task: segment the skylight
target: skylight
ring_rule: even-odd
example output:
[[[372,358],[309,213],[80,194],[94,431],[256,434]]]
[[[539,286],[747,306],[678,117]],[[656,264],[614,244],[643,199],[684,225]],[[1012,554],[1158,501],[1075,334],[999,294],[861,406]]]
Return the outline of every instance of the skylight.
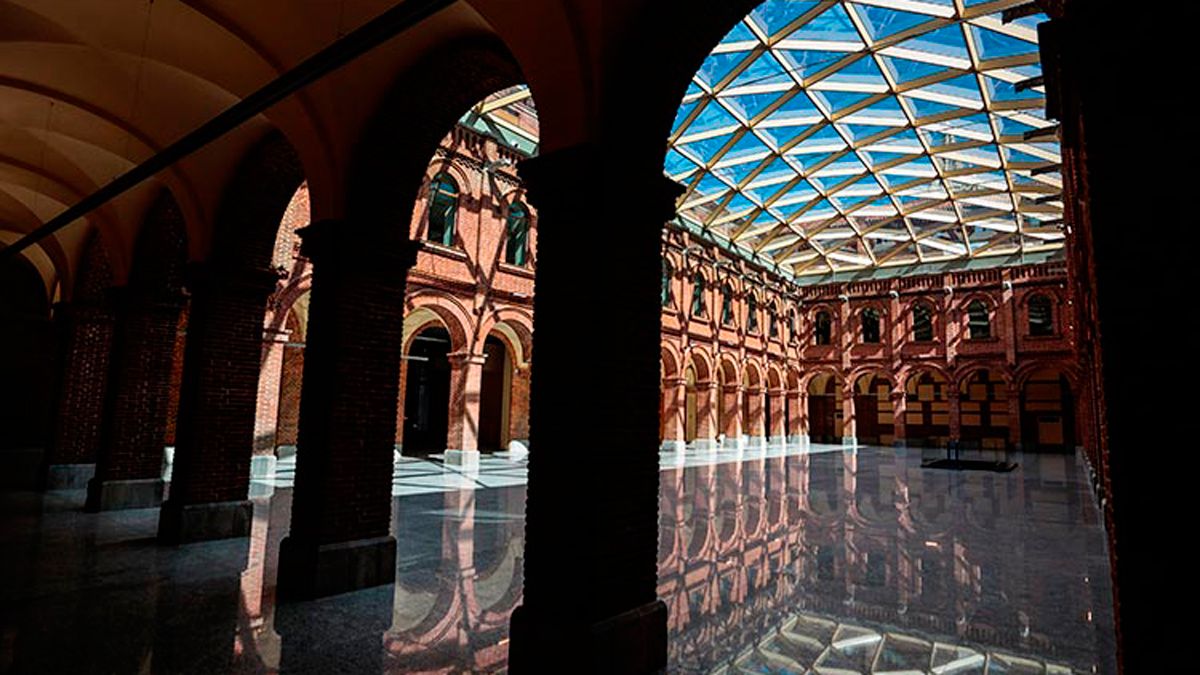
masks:
[[[1045,118],[1036,28],[1041,15],[1003,24],[1001,10],[1020,1],[962,2],[946,0],[767,0],[730,31],[697,71],[675,121],[664,171],[687,188],[679,210],[682,225],[791,277],[944,262],[962,262],[974,267],[1008,263],[1027,254],[1051,252],[1063,246],[1060,157],[1052,122]]]

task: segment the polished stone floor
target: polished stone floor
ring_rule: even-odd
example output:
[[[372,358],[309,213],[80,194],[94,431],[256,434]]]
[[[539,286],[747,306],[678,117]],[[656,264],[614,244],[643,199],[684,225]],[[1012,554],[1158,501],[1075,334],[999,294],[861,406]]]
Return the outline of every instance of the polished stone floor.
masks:
[[[816,446],[662,454],[659,595],[670,607],[670,671],[688,673],[1114,673],[1113,620],[1104,535],[1081,462],[1063,455],[1011,455],[1019,468],[1008,474],[921,469],[922,451]],[[525,467],[519,459],[486,456],[478,472],[456,470],[431,460],[404,459],[395,466],[393,528],[399,544],[397,584],[313,602],[275,607],[274,582],[279,542],[287,531],[291,498],[289,467],[283,463],[275,478],[253,484],[255,512],[252,538],[171,548],[155,545],[156,509],[92,515],[81,513],[83,492],[0,493],[0,673],[226,673],[497,672],[505,670],[508,616],[520,600]]]

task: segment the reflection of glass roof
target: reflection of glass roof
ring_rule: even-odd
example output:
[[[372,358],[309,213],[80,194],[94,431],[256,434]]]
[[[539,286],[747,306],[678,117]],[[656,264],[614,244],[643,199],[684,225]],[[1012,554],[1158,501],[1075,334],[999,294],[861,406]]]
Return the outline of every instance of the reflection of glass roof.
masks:
[[[965,0],[766,0],[722,39],[694,77],[676,119],[666,163],[666,174],[688,187],[679,211],[684,226],[791,277],[955,261],[984,265],[1010,264],[1015,255],[1061,249],[1063,238],[1059,147],[1052,123],[1046,120],[1035,26],[1044,14],[1003,23],[1001,9],[1019,2]]]

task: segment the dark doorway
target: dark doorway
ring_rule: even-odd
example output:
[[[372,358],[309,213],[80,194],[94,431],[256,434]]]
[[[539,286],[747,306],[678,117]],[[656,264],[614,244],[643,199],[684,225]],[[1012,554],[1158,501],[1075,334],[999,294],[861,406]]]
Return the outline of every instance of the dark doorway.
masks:
[[[859,442],[878,446],[881,442],[878,399],[874,392],[864,394],[856,392],[854,401],[855,409],[856,433]]]
[[[1075,421],[1073,396],[1067,378],[1054,371],[1047,370],[1034,373],[1024,385],[1021,396],[1021,425],[1023,450],[1030,451],[1073,452],[1075,447]]]
[[[405,455],[418,456],[445,451],[448,433],[448,425],[450,382],[450,368],[447,356],[450,350],[450,339],[446,330],[438,326],[424,329],[414,337],[406,362],[407,367],[404,413],[403,451]]]
[[[485,359],[482,373],[478,449],[482,452],[495,452],[505,449],[505,440],[503,431],[506,426],[509,383],[509,362],[508,351],[504,342],[494,336],[489,336],[485,342],[484,349]]]
[[[839,407],[837,392],[839,384],[836,378],[828,377],[822,384],[817,380],[810,384],[808,400],[808,405],[810,432],[810,441],[824,443],[841,443],[841,427],[838,419]]]

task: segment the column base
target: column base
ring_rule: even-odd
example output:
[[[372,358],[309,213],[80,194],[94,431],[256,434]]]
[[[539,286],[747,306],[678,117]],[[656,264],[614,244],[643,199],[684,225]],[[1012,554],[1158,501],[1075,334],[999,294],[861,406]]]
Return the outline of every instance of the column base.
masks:
[[[553,672],[561,669],[564,663],[579,663],[581,656],[587,659],[592,673],[619,673],[635,675],[663,672],[667,664],[667,607],[660,599],[603,621],[581,627],[571,622],[572,617],[532,615],[523,604],[513,612],[510,623],[509,672],[519,675],[525,673]]]
[[[900,438],[902,439],[894,439],[893,443],[893,447],[898,448],[908,448],[907,439]]]
[[[278,461],[277,457],[273,455],[254,455],[251,460],[250,473],[251,479],[269,479],[274,478]]]
[[[88,482],[85,510],[91,512],[159,507],[163,502],[164,481],[159,478],[124,480],[101,480],[94,477]]]
[[[675,439],[668,440],[664,440],[660,447],[660,451],[671,452],[682,452],[686,450],[687,445],[686,441]]]
[[[690,443],[687,447],[688,450],[701,451],[709,451],[717,449],[718,445],[717,441],[714,439],[705,439],[697,438]]]
[[[90,480],[95,476],[96,463],[82,463],[78,464],[51,464],[46,468],[44,490],[67,490],[86,489]]]
[[[766,437],[760,436],[744,436],[744,447],[759,449],[765,447],[767,443]]]
[[[448,465],[458,467],[464,470],[478,470],[480,462],[481,453],[476,450],[447,450],[444,455],[444,463]]]
[[[247,500],[212,503],[190,504],[177,504],[171,499],[164,503],[160,513],[158,539],[163,543],[182,544],[212,540],[245,537],[249,536],[253,513],[253,505]]]
[[[857,437],[851,436],[843,436],[841,439],[841,444],[844,446],[858,446],[858,441]]]
[[[389,536],[326,544],[318,544],[288,536],[281,542],[279,558],[277,596],[283,602],[306,600],[349,592],[375,586],[394,583],[396,571],[396,540]]]
[[[796,435],[788,436],[787,439],[788,444],[805,445],[809,443],[809,438],[807,434],[800,434]]]

